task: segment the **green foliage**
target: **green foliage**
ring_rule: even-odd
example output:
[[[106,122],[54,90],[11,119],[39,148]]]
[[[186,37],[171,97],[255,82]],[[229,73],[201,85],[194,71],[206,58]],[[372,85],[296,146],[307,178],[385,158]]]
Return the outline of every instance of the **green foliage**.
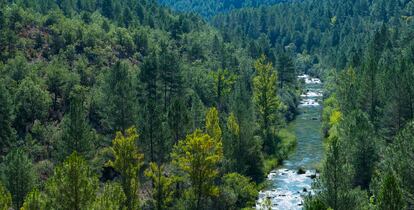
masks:
[[[223,183],[220,191],[221,195],[221,199],[223,199],[225,209],[239,209],[254,206],[258,193],[257,188],[255,183],[254,183],[248,178],[236,173],[230,173],[223,176],[222,181]]]
[[[64,210],[75,209],[79,210],[91,208],[96,196],[96,189],[98,180],[96,176],[93,174],[85,160],[75,152],[74,152],[60,165],[55,168],[54,175],[47,181],[46,185],[47,205],[47,209],[60,209]]]
[[[35,183],[35,179],[34,174],[32,162],[27,156],[20,148],[9,153],[5,158],[5,165],[4,169],[5,185],[8,190],[11,194],[13,199],[13,205],[16,210],[21,207],[27,194],[31,191]]]
[[[91,152],[94,141],[94,133],[88,123],[88,120],[86,115],[87,113],[85,106],[86,97],[84,88],[78,86],[74,88],[71,96],[68,114],[64,119],[62,124],[63,130],[62,139],[58,145],[58,150],[60,159],[64,159],[67,156],[75,152],[85,157],[89,157]]]
[[[273,68],[271,63],[266,63],[266,59],[263,54],[262,57],[255,62],[256,75],[253,80],[254,93],[253,98],[256,107],[258,122],[260,129],[260,134],[264,142],[263,145],[264,151],[268,154],[273,154],[275,153],[278,141],[276,138],[276,126],[279,120],[279,110],[282,105],[277,94],[277,77],[276,73]]]
[[[206,133],[216,141],[219,142],[221,142],[222,138],[222,131],[220,127],[219,116],[218,110],[217,109],[213,107],[208,110],[206,114]]]
[[[400,181],[400,187],[403,194],[404,201],[411,205],[414,203],[412,199],[411,199],[414,194],[413,190],[410,186],[414,183],[414,179],[412,175],[413,171],[412,163],[413,157],[409,154],[412,154],[414,150],[414,141],[413,143],[414,135],[414,123],[411,122],[396,136],[395,141],[388,149],[386,153],[385,159],[382,164],[383,171],[395,171],[396,178],[392,178]]]
[[[378,209],[382,210],[401,209],[405,209],[405,204],[403,200],[402,192],[399,186],[399,184],[395,176],[391,173],[387,173],[389,174],[386,174],[382,182],[381,191],[380,189],[378,200]]]
[[[129,66],[126,62],[122,62],[118,61],[109,71],[105,79],[106,83],[102,90],[104,95],[101,102],[104,108],[102,115],[107,117],[104,118],[104,125],[108,130],[112,132],[119,131],[125,132],[129,127],[135,124],[136,106],[136,102],[134,99],[135,91],[132,85],[132,75]]]
[[[46,203],[44,195],[37,189],[35,188],[29,193],[28,194],[25,199],[22,208],[19,210],[41,210],[46,208]]]
[[[2,184],[0,181],[0,210],[8,210],[12,205],[12,199],[11,195],[7,190]]]
[[[200,130],[196,130],[195,132],[187,136],[185,140],[181,140],[175,147],[171,155],[173,164],[182,172],[182,179],[190,181],[190,188],[185,192],[190,201],[188,208],[195,209],[205,208],[209,198],[219,196],[219,189],[214,182],[219,174],[218,164],[219,164],[222,158],[222,143],[206,134],[203,134]]]
[[[25,78],[19,85],[16,91],[15,100],[16,108],[16,112],[15,127],[20,137],[24,137],[30,130],[36,119],[42,122],[46,120],[48,112],[49,107],[51,104],[51,99],[47,91],[40,85],[42,83],[37,83],[29,78]]]
[[[380,143],[375,137],[373,125],[370,122],[367,115],[365,113],[358,111],[354,111],[346,116],[341,123],[340,128],[340,137],[342,142],[345,142],[344,148],[346,149],[347,153],[347,162],[353,166],[351,167],[355,170],[355,174],[353,180],[354,185],[360,186],[364,189],[368,188],[370,183],[375,165],[378,159],[378,147]]]
[[[134,127],[132,127],[127,130],[125,136],[119,131],[113,141],[111,149],[115,159],[108,162],[108,165],[114,168],[121,176],[121,184],[126,197],[126,200],[124,204],[125,207],[130,210],[135,209],[139,207],[138,193],[139,181],[138,177],[138,173],[143,164],[144,155],[140,153],[140,152],[136,144],[139,135]]]
[[[160,165],[160,166],[155,163],[150,163],[149,168],[145,171],[145,175],[151,180],[153,188],[152,197],[151,208],[160,210],[162,209],[166,209],[170,206],[173,201],[174,190],[173,186],[175,181],[173,177],[169,177],[165,175],[166,171],[164,165]]]
[[[4,81],[0,81],[0,104],[2,104],[0,107],[0,146],[1,149],[0,154],[4,154],[7,153],[10,148],[10,146],[14,143],[15,133],[13,126],[12,128],[13,118],[13,108],[12,99],[8,89],[6,87],[4,83],[6,83]]]
[[[127,209],[122,207],[124,202],[126,201],[126,197],[124,193],[121,185],[115,182],[113,183],[105,183],[103,189],[103,191],[98,194],[92,208],[90,209],[97,210],[113,210],[115,209],[120,210]]]

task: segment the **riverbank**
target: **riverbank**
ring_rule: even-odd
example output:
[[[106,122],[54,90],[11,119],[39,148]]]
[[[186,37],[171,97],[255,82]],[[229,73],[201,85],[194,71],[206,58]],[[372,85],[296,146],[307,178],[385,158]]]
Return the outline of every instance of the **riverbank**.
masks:
[[[322,83],[318,78],[314,78],[307,75],[303,75],[298,78],[304,81],[303,93],[301,95],[301,101],[298,107],[300,113],[295,120],[291,122],[289,126],[295,135],[296,143],[292,153],[288,157],[281,165],[276,165],[271,170],[269,166],[265,169],[270,170],[266,179],[270,185],[259,192],[259,196],[256,205],[256,209],[302,209],[304,197],[312,192],[311,186],[314,178],[318,176],[315,169],[323,157],[323,145],[320,130],[321,126],[320,115],[321,117]]]

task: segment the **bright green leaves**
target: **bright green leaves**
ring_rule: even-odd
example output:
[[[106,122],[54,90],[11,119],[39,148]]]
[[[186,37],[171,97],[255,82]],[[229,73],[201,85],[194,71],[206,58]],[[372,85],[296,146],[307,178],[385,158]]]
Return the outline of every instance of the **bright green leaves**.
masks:
[[[48,208],[66,210],[75,210],[90,209],[96,195],[98,180],[96,176],[92,172],[85,160],[76,153],[73,153],[60,165],[55,170],[54,176],[49,179],[46,185],[46,193],[48,197]]]
[[[200,130],[196,130],[195,132],[187,136],[185,140],[181,140],[174,148],[171,156],[173,160],[172,162],[183,174],[183,178],[190,180],[190,187],[186,192],[186,196],[189,196],[191,201],[191,207],[197,209],[203,208],[207,198],[218,196],[219,190],[214,181],[219,174],[218,165],[222,159],[223,155],[222,148],[222,143],[206,134],[202,133]]]
[[[255,104],[258,118],[258,122],[260,129],[260,133],[262,138],[264,142],[264,151],[269,154],[274,154],[276,150],[277,141],[276,136],[276,129],[278,122],[279,110],[283,105],[278,96],[277,95],[277,75],[273,68],[272,63],[266,63],[266,59],[264,55],[255,62],[254,66],[256,70],[256,75],[253,80],[253,85],[254,89],[253,100]]]
[[[220,127],[219,118],[219,114],[217,109],[213,107],[208,110],[206,116],[206,133],[215,140],[217,141],[221,141],[222,133],[222,131]]]
[[[135,128],[132,127],[127,130],[125,135],[118,131],[116,137],[113,141],[111,149],[113,154],[114,154],[115,160],[108,162],[108,165],[113,167],[116,171],[120,173],[121,177],[121,184],[127,199],[126,200],[126,207],[130,210],[135,209],[139,207],[138,194],[139,181],[138,177],[138,173],[143,164],[144,155],[140,153],[140,152],[136,144],[136,142],[139,136]]]
[[[11,207],[12,203],[12,199],[11,195],[3,185],[0,181],[0,210],[7,210]]]
[[[173,203],[174,187],[175,181],[173,177],[169,177],[165,175],[166,173],[165,166],[160,164],[160,166],[155,163],[150,163],[149,168],[145,171],[145,175],[151,180],[153,187],[151,207],[158,210],[166,209]]]

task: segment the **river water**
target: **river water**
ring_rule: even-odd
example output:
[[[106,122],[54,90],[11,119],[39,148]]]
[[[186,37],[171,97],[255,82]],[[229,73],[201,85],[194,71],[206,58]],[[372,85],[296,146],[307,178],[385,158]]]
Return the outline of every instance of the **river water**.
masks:
[[[311,186],[314,179],[318,175],[315,170],[316,166],[323,159],[323,146],[320,128],[321,128],[321,118],[322,84],[320,80],[306,75],[302,75],[297,78],[305,81],[303,93],[301,96],[301,102],[298,108],[299,114],[296,119],[291,123],[297,138],[297,145],[295,150],[283,164],[281,168],[274,170],[268,175],[268,180],[272,183],[269,188],[259,192],[259,197],[256,203],[256,209],[289,210],[295,210],[302,209],[304,197],[310,193],[313,193]],[[300,168],[305,169],[299,173]]]

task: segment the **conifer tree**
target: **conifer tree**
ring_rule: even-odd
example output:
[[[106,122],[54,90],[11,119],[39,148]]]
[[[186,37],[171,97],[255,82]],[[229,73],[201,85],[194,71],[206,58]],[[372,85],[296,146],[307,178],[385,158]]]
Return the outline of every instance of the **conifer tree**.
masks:
[[[68,114],[66,116],[63,121],[63,131],[62,140],[60,141],[58,146],[60,154],[59,155],[61,159],[63,159],[74,152],[76,152],[81,155],[85,158],[89,157],[94,142],[94,133],[91,127],[88,122],[87,114],[87,110],[85,106],[86,95],[85,94],[85,89],[80,86],[76,86],[71,94]]]
[[[142,131],[143,135],[143,139],[147,148],[146,150],[149,154],[149,160],[152,162],[156,162],[164,158],[164,149],[166,143],[163,138],[158,131],[161,130],[161,124],[160,107],[159,94],[159,59],[157,54],[154,53],[146,57],[143,64],[142,69],[140,73],[140,79],[143,86],[142,96],[143,104],[142,114],[144,123],[143,121],[142,125],[143,125]]]
[[[98,183],[98,179],[92,172],[85,160],[75,152],[74,152],[60,165],[55,168],[54,175],[47,181],[46,185],[47,205],[47,209],[77,210],[90,209],[96,196],[96,188]]]
[[[395,176],[391,173],[387,173],[384,178],[382,182],[382,185],[379,193],[378,202],[378,209],[381,210],[389,210],[398,209],[402,210],[405,209],[405,205],[403,199],[402,192],[399,186],[399,184]]]
[[[106,84],[103,89],[104,97],[102,103],[104,107],[104,113],[102,113],[105,121],[105,124],[111,133],[118,131],[125,132],[129,127],[134,125],[136,120],[137,107],[136,104],[136,95],[135,90],[133,86],[132,79],[128,64],[123,61],[118,61],[110,70],[106,78]]]
[[[13,109],[12,98],[8,90],[5,85],[5,81],[0,81],[0,105],[1,103],[0,110],[0,146],[1,150],[0,151],[0,155],[5,154],[9,150],[11,145],[13,144],[13,140],[15,137],[15,132],[12,126],[13,120]]]
[[[32,162],[26,155],[23,150],[18,149],[9,153],[5,158],[5,162],[4,175],[6,180],[5,185],[12,195],[14,208],[17,209],[21,207],[27,194],[31,191],[35,180],[33,167]]]

